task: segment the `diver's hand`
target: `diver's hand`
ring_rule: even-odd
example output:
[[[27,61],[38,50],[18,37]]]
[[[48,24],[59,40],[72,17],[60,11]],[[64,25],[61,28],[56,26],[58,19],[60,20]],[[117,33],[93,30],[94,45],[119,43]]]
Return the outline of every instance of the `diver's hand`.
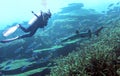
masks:
[[[31,12],[34,14],[34,12],[32,10]]]
[[[31,11],[38,19],[39,16],[32,11]]]

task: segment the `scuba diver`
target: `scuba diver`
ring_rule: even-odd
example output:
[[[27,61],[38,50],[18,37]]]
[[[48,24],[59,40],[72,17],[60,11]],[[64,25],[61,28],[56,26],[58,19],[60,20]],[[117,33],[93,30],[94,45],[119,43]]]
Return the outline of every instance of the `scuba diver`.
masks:
[[[18,36],[14,38],[4,40],[0,41],[1,43],[5,43],[10,42],[15,40],[24,38],[33,36],[36,32],[38,29],[39,28],[43,28],[47,25],[48,21],[51,16],[51,13],[49,9],[47,12],[40,11],[40,15],[35,14],[32,10],[32,12],[35,16],[36,18],[37,19],[32,22],[27,23],[30,25],[27,29],[25,28],[20,24],[19,24],[15,27],[19,28],[26,33],[29,32],[28,34],[25,34],[21,36]]]

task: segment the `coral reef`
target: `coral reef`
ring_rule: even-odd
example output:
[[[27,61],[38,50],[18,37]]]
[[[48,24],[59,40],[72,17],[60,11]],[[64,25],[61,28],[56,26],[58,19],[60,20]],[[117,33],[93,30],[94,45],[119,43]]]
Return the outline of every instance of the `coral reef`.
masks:
[[[112,16],[112,14],[108,14],[108,15],[97,13],[95,10],[82,8],[83,4],[78,3],[78,4],[75,3],[71,4],[67,7],[63,8],[62,11],[52,16],[47,29],[44,31],[38,31],[36,35],[28,39],[23,39],[16,41],[13,43],[4,44],[4,45],[0,44],[0,52],[1,56],[0,57],[1,61],[0,69],[0,73],[2,73],[5,75],[9,75],[22,76],[26,75],[33,76],[44,76],[45,74],[49,74],[50,70],[51,70],[50,76],[120,76],[120,16]],[[91,38],[81,38],[77,37],[76,40],[74,36],[71,40],[66,40],[62,42],[61,43],[61,39],[67,38],[67,35],[69,38],[70,35],[75,34],[75,30],[79,30],[80,33],[89,29],[90,29],[93,34],[98,27],[105,27],[98,30],[97,33],[99,32],[99,35],[91,35]],[[15,60],[10,63],[9,60],[11,59]],[[19,32],[20,36],[22,32],[18,31]],[[8,52],[9,50],[9,54],[8,56]],[[72,9],[75,8],[77,9]],[[56,59],[54,60],[55,57]],[[26,60],[21,60],[24,59]],[[9,62],[4,62],[7,61]],[[24,66],[27,65],[29,66]]]
[[[120,76],[120,58],[119,60],[120,52],[120,42],[119,44],[120,36],[120,21],[117,20],[114,24],[109,24],[110,27],[105,28],[102,32],[99,37],[95,38],[97,37],[92,38],[90,42],[87,42],[83,44],[84,48],[81,49],[81,47],[77,47],[76,50],[78,50],[77,52],[73,52],[71,53],[66,57],[59,58],[54,62],[56,62],[56,66],[53,68],[52,68],[50,76]],[[109,26],[105,24],[104,26]]]
[[[83,50],[81,50],[85,52],[84,53],[82,52],[77,52],[77,53],[75,52],[70,54],[66,57],[61,59],[56,60],[56,62],[58,65],[53,68],[51,72],[51,76],[119,76],[117,72],[120,67],[119,63],[118,65],[117,62],[117,58],[115,53],[108,51],[110,50],[102,51],[98,51],[86,52]]]

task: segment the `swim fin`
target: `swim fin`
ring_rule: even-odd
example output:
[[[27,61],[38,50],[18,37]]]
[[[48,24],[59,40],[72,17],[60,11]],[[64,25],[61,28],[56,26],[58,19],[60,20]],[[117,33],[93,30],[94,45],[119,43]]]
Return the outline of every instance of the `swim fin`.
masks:
[[[6,43],[19,39],[19,36],[17,36],[17,37],[9,39],[3,40],[0,41],[0,43]]]
[[[7,30],[3,32],[3,36],[6,37],[14,33],[19,27],[18,23],[17,25],[14,26],[7,29]]]

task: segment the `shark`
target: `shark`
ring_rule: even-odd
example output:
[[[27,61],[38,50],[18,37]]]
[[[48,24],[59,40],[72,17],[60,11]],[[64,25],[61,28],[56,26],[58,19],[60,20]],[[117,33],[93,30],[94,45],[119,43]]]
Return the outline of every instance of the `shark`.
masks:
[[[79,33],[78,29],[77,31],[76,29],[75,34],[68,37],[62,40],[61,41],[61,42],[65,42],[69,40],[72,40],[78,38],[87,38],[85,37],[90,38],[91,38],[92,34],[98,36],[99,36],[99,34],[104,27],[102,26],[96,30],[93,32],[92,33],[90,29],[86,32]]]

